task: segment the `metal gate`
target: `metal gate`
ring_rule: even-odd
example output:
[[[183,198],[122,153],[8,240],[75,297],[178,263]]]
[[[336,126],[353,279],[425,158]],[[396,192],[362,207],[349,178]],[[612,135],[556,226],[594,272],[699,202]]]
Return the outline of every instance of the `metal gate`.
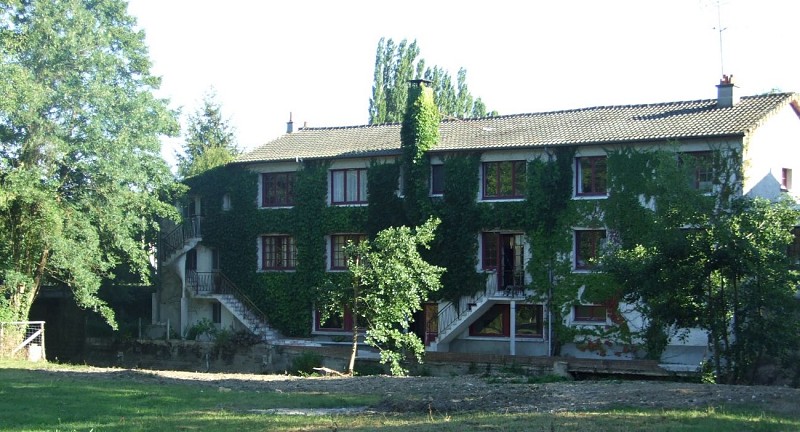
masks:
[[[46,359],[45,352],[44,321],[22,321],[18,322],[0,322],[0,358],[6,358],[27,359],[31,361],[38,361]]]

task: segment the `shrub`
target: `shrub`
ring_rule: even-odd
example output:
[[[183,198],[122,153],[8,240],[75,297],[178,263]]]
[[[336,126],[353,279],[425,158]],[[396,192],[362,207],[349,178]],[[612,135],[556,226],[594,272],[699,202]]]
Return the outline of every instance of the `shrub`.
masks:
[[[289,372],[294,375],[309,375],[317,372],[313,368],[322,366],[322,355],[312,351],[304,351],[293,359],[291,365]]]

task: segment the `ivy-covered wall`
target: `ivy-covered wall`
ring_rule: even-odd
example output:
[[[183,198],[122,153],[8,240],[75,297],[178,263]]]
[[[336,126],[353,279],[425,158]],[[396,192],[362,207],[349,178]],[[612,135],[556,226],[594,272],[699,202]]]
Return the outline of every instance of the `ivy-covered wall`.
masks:
[[[268,316],[272,325],[287,335],[308,336],[312,328],[312,308],[316,290],[328,280],[345,277],[344,273],[326,273],[326,236],[335,233],[367,233],[370,237],[386,227],[401,225],[433,215],[442,221],[432,248],[425,257],[433,263],[446,268],[440,298],[448,301],[484,289],[487,276],[477,271],[480,232],[497,228],[524,232],[532,255],[525,268],[532,279],[533,301],[552,306],[556,355],[563,344],[576,341],[581,349],[603,350],[607,341],[632,347],[635,337],[622,318],[618,306],[624,295],[620,286],[601,273],[573,271],[573,227],[607,229],[609,245],[648,244],[648,240],[656,231],[672,229],[698,220],[713,209],[719,198],[696,192],[686,181],[687,167],[676,163],[676,152],[673,146],[647,151],[622,148],[608,150],[608,196],[602,199],[580,200],[573,199],[576,147],[559,147],[530,153],[526,168],[526,188],[524,200],[495,202],[479,201],[481,162],[481,152],[466,152],[437,155],[444,163],[445,187],[443,197],[428,197],[429,153],[423,153],[415,158],[371,161],[368,172],[368,206],[328,206],[327,201],[330,161],[304,161],[296,177],[294,208],[257,209],[258,174],[239,164],[223,167],[187,181],[193,193],[201,196],[205,203],[204,244],[219,249],[222,271],[252,298]],[[298,249],[296,270],[291,272],[258,272],[258,237],[269,232],[293,235]],[[601,304],[608,307],[613,326],[574,327],[566,325],[566,318],[575,304]],[[411,196],[399,197],[401,172],[417,176],[404,181],[415,191]],[[716,172],[725,172],[723,157],[716,157]],[[227,193],[232,209],[222,210],[222,198]],[[419,165],[413,171],[404,167],[403,162]],[[737,178],[738,173],[722,175]],[[418,201],[409,207],[408,200]]]

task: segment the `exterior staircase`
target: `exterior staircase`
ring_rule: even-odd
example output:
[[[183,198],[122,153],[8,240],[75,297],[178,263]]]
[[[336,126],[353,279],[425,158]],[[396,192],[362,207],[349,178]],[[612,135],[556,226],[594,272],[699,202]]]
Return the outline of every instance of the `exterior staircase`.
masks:
[[[268,325],[266,314],[255,305],[252,300],[221,272],[204,272],[188,271],[186,275],[186,288],[197,298],[215,298],[234,315],[245,327],[268,343],[274,343],[280,340],[280,335]]]
[[[159,259],[163,266],[171,264],[176,259],[196,246],[202,239],[202,217],[196,216],[188,219],[160,237],[159,252]]]
[[[438,351],[440,346],[445,346],[466,328],[474,322],[485,312],[500,299],[509,299],[521,300],[525,298],[524,289],[515,287],[514,289],[498,290],[496,275],[490,273],[484,290],[470,296],[463,296],[456,302],[447,302],[440,304],[439,311],[436,317],[432,317],[426,324],[426,341],[427,351]]]

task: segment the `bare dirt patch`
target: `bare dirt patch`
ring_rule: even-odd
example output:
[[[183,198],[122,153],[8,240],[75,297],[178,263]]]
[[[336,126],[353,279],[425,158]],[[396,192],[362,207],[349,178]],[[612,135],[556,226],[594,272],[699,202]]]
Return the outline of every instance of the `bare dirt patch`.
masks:
[[[128,380],[145,383],[179,383],[214,388],[220,391],[249,391],[295,393],[356,394],[380,395],[382,402],[371,410],[394,412],[448,412],[471,411],[502,412],[553,412],[602,410],[612,408],[706,409],[710,407],[742,407],[753,410],[795,416],[800,408],[800,389],[783,387],[753,386],[736,386],[655,381],[625,381],[621,380],[560,382],[536,384],[525,384],[511,378],[508,382],[487,379],[477,375],[466,375],[454,377],[399,377],[377,376],[349,377],[300,377],[277,375],[238,374],[93,368],[74,370],[61,370],[49,368],[41,373],[64,374],[76,374],[88,379],[103,379]]]

